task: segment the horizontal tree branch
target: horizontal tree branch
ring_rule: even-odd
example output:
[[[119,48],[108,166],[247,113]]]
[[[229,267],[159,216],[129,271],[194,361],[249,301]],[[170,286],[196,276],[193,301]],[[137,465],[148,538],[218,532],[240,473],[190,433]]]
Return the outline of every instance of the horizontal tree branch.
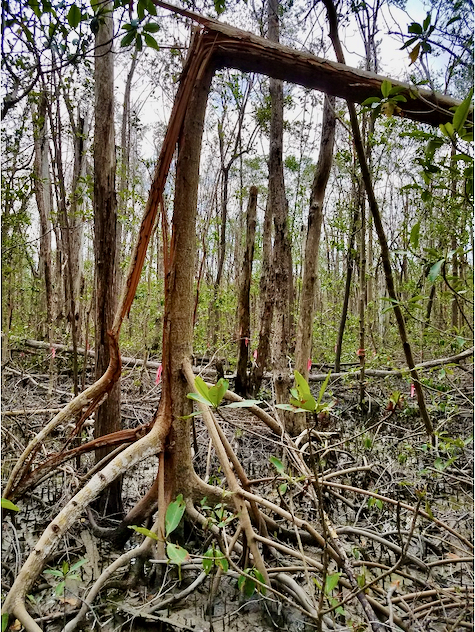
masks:
[[[406,97],[407,102],[397,102],[399,116],[434,126],[452,121],[453,113],[450,109],[459,106],[460,101],[449,96],[416,87],[400,81],[322,58],[287,47],[188,10],[177,7],[161,0],[152,0],[156,5],[179,14],[203,25],[204,29],[201,35],[213,49],[213,60],[218,68],[233,68],[246,72],[255,72],[313,89],[360,104],[370,97],[382,97],[381,88],[383,81],[388,80],[392,85],[400,88],[400,93]],[[467,118],[473,123],[473,109]]]

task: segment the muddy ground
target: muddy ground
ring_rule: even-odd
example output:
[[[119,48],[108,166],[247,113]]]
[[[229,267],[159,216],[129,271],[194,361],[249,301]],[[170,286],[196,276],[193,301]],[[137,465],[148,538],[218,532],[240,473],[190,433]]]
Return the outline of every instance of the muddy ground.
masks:
[[[381,618],[384,630],[400,629],[394,619],[400,619],[408,630],[460,631],[473,629],[473,386],[470,365],[428,371],[424,376],[430,414],[437,431],[437,446],[429,445],[407,380],[368,381],[365,411],[358,404],[358,387],[354,379],[330,381],[325,400],[334,403],[330,417],[316,422],[320,434],[309,447],[299,443],[308,462],[318,456],[325,483],[322,488],[324,508],[361,586],[377,580],[364,592],[389,609]],[[265,631],[279,629],[297,631],[321,629],[370,630],[355,597],[338,606],[350,593],[340,585],[320,594],[321,576],[283,549],[265,554],[269,567],[280,571],[308,593],[312,603],[327,612],[321,625],[283,598],[256,593],[249,597],[238,589],[238,573],[232,569],[215,581],[216,568],[205,577],[201,557],[213,541],[210,533],[187,521],[178,532],[180,544],[192,555],[178,574],[176,566],[149,563],[138,580],[132,567],[117,572],[94,603],[84,625],[84,630],[194,630]],[[46,354],[17,349],[3,370],[2,407],[3,483],[28,440],[73,396],[68,355],[57,353],[53,378],[48,372],[50,360]],[[286,443],[246,409],[221,409],[219,421],[246,471],[254,492],[321,529],[319,509],[307,494],[309,483],[289,468]],[[104,568],[123,552],[95,535],[85,513],[48,561],[47,569],[56,571],[83,559],[87,561],[66,579],[65,592],[58,591],[58,574],[43,573],[29,598],[28,608],[44,631],[59,631],[77,610],[86,591]],[[93,465],[93,455],[83,455],[80,460],[64,464],[38,486],[16,501],[21,511],[4,519],[2,533],[2,592],[3,596],[44,528],[86,480]],[[125,427],[136,427],[151,420],[160,398],[160,386],[155,384],[155,373],[128,366],[124,371],[122,385],[122,420]],[[212,484],[224,487],[226,483],[200,417],[195,418],[194,466],[198,474]],[[157,458],[149,458],[127,473],[123,482],[125,510],[129,509],[146,493],[156,474]],[[301,551],[314,560],[325,561],[320,546],[296,536],[294,526],[267,510],[282,528],[275,541],[292,550]],[[69,428],[58,428],[37,456],[37,461],[60,449]],[[284,582],[275,585],[292,603],[300,602]],[[230,514],[223,535],[231,537],[238,521]],[[178,601],[167,602],[172,595],[183,593],[194,581],[197,587]],[[134,533],[123,549],[137,546],[144,537]],[[273,456],[286,466],[282,477],[268,458]],[[92,424],[83,430],[82,442],[92,438]],[[144,615],[144,605],[157,604],[157,609]],[[338,569],[329,563],[326,575],[334,576]],[[216,508],[202,511],[216,521]],[[404,504],[424,512],[416,517]],[[262,395],[271,396],[269,384]]]

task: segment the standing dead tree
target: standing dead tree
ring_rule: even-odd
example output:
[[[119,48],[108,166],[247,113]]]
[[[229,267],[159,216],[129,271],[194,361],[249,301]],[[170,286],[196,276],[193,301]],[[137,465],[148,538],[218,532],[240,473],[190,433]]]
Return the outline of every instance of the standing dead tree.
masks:
[[[84,410],[84,419],[96,409],[105,393],[113,387],[120,375],[121,367],[118,339],[121,326],[134,298],[158,211],[161,210],[164,247],[165,305],[163,340],[163,383],[161,400],[149,433],[124,450],[88,482],[67,504],[45,530],[20,571],[4,603],[3,611],[18,618],[28,632],[39,632],[40,628],[25,608],[25,598],[43,568],[48,556],[84,510],[105,488],[136,463],[151,455],[160,455],[157,487],[159,512],[155,530],[163,533],[165,510],[174,493],[182,492],[186,498],[188,511],[196,519],[200,518],[192,503],[199,497],[222,498],[223,491],[206,484],[194,472],[191,461],[189,418],[185,418],[191,403],[184,397],[191,386],[189,359],[191,353],[193,313],[193,266],[196,243],[196,210],[201,142],[206,104],[212,76],[217,68],[227,65],[265,73],[323,90],[341,91],[338,95],[358,101],[378,94],[383,78],[305,55],[192,13],[180,11],[206,25],[195,35],[186,64],[157,166],[121,300],[110,333],[110,361],[106,372],[95,384],[73,399],[28,446],[12,472],[3,496],[8,497],[44,438],[60,423],[70,419]],[[319,546],[325,546],[325,539],[312,525],[295,517],[276,505],[247,491],[246,478],[231,448],[226,442],[212,416],[204,412],[204,418],[223,467],[230,460],[240,481],[229,471],[229,483],[254,560],[266,583],[270,584],[255,542],[272,546],[276,544],[265,536],[254,531],[245,499],[249,502],[258,524],[267,518],[257,511],[257,504],[270,509],[307,532]],[[446,110],[438,105],[439,96],[426,93],[418,96],[404,115],[433,123],[450,121],[449,107],[458,103],[440,96]],[[178,144],[178,152],[174,211],[171,236],[164,211],[163,193],[172,158]],[[357,597],[365,602],[364,611],[374,630],[381,629],[372,611],[388,616],[388,609],[360,590]],[[339,554],[336,536],[328,545],[330,556],[344,569],[348,579],[340,578],[341,585],[349,587],[355,584],[351,569]],[[269,421],[258,408],[257,413],[277,432],[281,431],[279,424]],[[298,466],[310,480],[313,473],[295,457]],[[341,81],[341,73],[358,80],[356,86]],[[321,563],[311,561],[315,568],[322,570]],[[404,629],[404,624],[394,616],[394,621]]]

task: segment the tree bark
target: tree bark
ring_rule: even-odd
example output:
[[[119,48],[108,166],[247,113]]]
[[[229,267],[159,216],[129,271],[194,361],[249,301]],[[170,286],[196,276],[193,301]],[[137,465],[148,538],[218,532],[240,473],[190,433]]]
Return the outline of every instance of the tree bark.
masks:
[[[95,91],[94,177],[94,243],[95,265],[95,367],[96,379],[103,375],[110,362],[108,331],[111,329],[117,304],[117,203],[115,186],[116,168],[114,120],[114,64],[112,40],[113,34],[112,3],[108,2],[102,5],[100,26],[95,41],[95,65],[94,69]],[[94,432],[95,439],[121,429],[120,406],[120,381],[118,381],[96,413]],[[121,486],[121,479],[116,479],[99,501],[100,510],[110,515],[122,515]],[[109,453],[107,447],[96,451],[97,462]]]
[[[244,397],[248,396],[250,389],[247,369],[249,357],[249,349],[251,335],[250,316],[250,290],[252,278],[252,268],[254,252],[256,222],[257,200],[258,191],[256,186],[251,186],[249,194],[249,200],[246,217],[246,245],[242,270],[238,310],[238,321],[239,333],[237,366],[235,384],[235,389],[236,393]]]
[[[312,185],[304,259],[300,305],[295,356],[295,367],[306,379],[308,375],[308,361],[311,357],[313,322],[315,311],[315,294],[319,263],[318,265],[321,230],[323,219],[323,206],[326,188],[330,173],[333,157],[336,118],[334,112],[335,98],[326,96],[324,103],[320,149],[319,156]]]
[[[273,213],[274,224],[273,269],[271,291],[275,303],[274,310],[274,329],[272,343],[272,359],[275,394],[277,403],[287,403],[291,381],[288,360],[290,346],[292,279],[292,259],[288,223],[288,205],[285,194],[283,162],[283,113],[284,105],[282,80],[271,78],[269,83],[271,108],[269,152],[269,204]],[[268,0],[268,40],[275,42],[279,42],[279,0]],[[294,416],[285,413],[281,416],[285,419],[286,430],[292,433],[294,429]]]
[[[45,92],[40,95],[38,108],[32,108],[32,114],[34,129],[34,145],[35,149],[34,164],[34,189],[40,220],[40,242],[38,271],[40,278],[44,279],[45,294],[44,304],[46,315],[47,330],[43,333],[48,335],[49,342],[51,342],[51,330],[53,322],[52,275],[51,242],[51,222],[50,218],[51,208],[49,161],[49,148],[47,138],[47,97]]]

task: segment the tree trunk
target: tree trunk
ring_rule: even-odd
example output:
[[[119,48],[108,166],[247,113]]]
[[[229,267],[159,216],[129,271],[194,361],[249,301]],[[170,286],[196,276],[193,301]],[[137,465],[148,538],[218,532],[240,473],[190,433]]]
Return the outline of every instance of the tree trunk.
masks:
[[[290,306],[292,293],[292,260],[288,224],[288,205],[285,195],[285,189],[283,164],[283,84],[281,80],[271,78],[269,83],[271,110],[269,154],[269,201],[274,217],[273,282],[271,292],[275,301],[274,312],[274,324],[272,362],[275,393],[277,403],[288,403],[291,380],[288,362],[291,314]],[[268,40],[275,42],[279,42],[279,0],[268,0]],[[294,416],[283,413],[287,430],[293,433]]]
[[[47,94],[41,93],[39,101],[39,105],[36,110],[32,106],[32,114],[34,129],[34,145],[35,149],[34,166],[34,189],[40,220],[40,242],[38,271],[40,278],[44,279],[45,289],[44,307],[46,314],[46,331],[42,333],[48,336],[48,342],[52,342],[51,337],[53,321],[51,235],[51,222],[50,218],[51,208],[49,161],[49,148],[47,138]]]
[[[249,393],[249,388],[247,368],[249,357],[249,347],[251,335],[250,318],[250,290],[252,278],[252,269],[254,250],[256,223],[257,197],[258,192],[257,187],[251,186],[249,194],[249,200],[246,218],[246,244],[242,269],[238,310],[238,324],[239,330],[238,353],[235,387],[235,392],[243,397],[247,397]]]
[[[95,40],[95,66],[94,70],[95,88],[94,180],[94,243],[95,265],[95,369],[96,379],[103,375],[109,363],[109,346],[108,331],[111,329],[117,304],[117,203],[115,187],[116,166],[114,120],[114,61],[112,43],[113,32],[112,3],[108,2],[101,6],[102,19]],[[117,431],[121,429],[120,402],[120,381],[118,381],[109,393],[108,397],[96,412],[94,434],[95,438]],[[122,515],[121,486],[121,479],[117,479],[100,498],[100,510],[110,515]],[[108,448],[102,448],[96,451],[97,463],[109,453]]]
[[[295,367],[304,377],[308,378],[308,362],[311,357],[313,322],[315,311],[315,295],[318,272],[318,265],[321,230],[323,219],[323,206],[325,193],[332,163],[336,121],[334,112],[335,98],[326,96],[324,103],[321,139],[319,156],[312,185],[305,250],[299,315],[295,356]]]
[[[399,304],[399,299],[396,290],[390,257],[390,252],[378,204],[376,199],[369,169],[361,136],[356,110],[354,103],[347,101],[354,141],[369,205],[374,222],[381,249],[381,256],[388,294],[392,302],[394,314],[397,322],[399,334],[409,371],[415,387],[421,418],[424,423],[430,441],[434,441],[434,429],[426,405],[423,391],[415,365],[412,349],[407,334],[406,325],[403,313]],[[335,7],[332,0],[323,0],[326,8],[330,27],[330,36],[338,61],[344,63],[344,55],[338,33],[338,19]]]

